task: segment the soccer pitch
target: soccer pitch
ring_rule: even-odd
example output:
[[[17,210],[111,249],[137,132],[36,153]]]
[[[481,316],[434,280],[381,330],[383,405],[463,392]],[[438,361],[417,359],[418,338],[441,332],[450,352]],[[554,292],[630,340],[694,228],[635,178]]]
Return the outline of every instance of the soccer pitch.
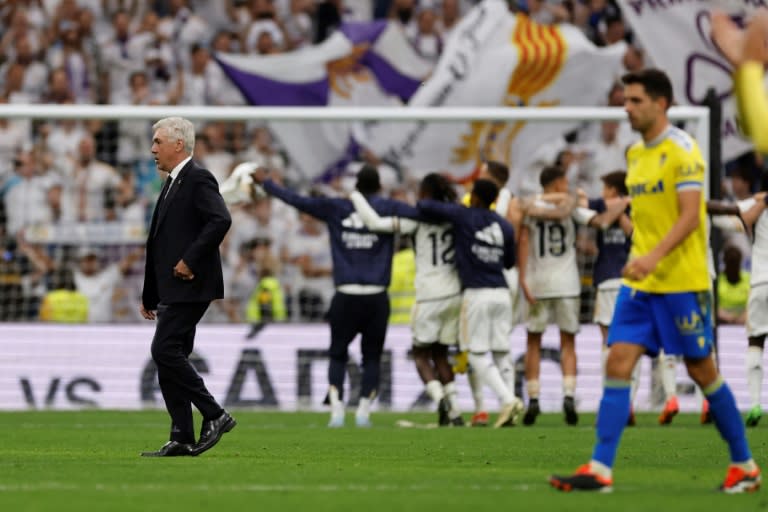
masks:
[[[327,414],[305,413],[233,412],[239,425],[212,450],[197,458],[140,458],[140,451],[158,448],[165,440],[168,424],[166,412],[124,412],[90,411],[0,413],[0,510],[17,511],[55,510],[142,511],[236,510],[381,511],[517,510],[630,511],[662,507],[670,511],[755,510],[768,508],[768,496],[762,491],[752,495],[726,496],[713,491],[725,476],[727,450],[713,427],[698,425],[698,416],[680,415],[671,426],[658,427],[655,415],[638,415],[638,426],[627,429],[618,455],[614,494],[562,494],[550,488],[545,478],[552,472],[570,472],[589,458],[594,434],[594,415],[582,415],[579,427],[565,427],[561,415],[542,415],[536,426],[494,430],[486,428],[405,429],[394,424],[402,418],[422,425],[435,420],[432,414],[377,413],[372,416],[375,426],[370,429],[345,428],[333,431],[326,428]],[[756,460],[768,468],[768,428],[763,425],[747,431]]]

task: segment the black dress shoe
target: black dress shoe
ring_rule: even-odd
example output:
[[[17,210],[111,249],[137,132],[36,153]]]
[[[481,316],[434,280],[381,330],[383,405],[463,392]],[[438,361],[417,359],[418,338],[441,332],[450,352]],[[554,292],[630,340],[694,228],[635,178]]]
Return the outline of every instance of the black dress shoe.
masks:
[[[141,457],[163,457],[186,456],[191,456],[195,455],[193,452],[193,444],[182,443],[175,441],[169,441],[158,450],[151,452],[142,452]]]
[[[201,433],[199,442],[192,447],[192,454],[198,455],[208,450],[217,444],[223,434],[229,432],[236,426],[236,422],[228,412],[224,411],[221,416],[213,420],[204,421],[202,425]]]

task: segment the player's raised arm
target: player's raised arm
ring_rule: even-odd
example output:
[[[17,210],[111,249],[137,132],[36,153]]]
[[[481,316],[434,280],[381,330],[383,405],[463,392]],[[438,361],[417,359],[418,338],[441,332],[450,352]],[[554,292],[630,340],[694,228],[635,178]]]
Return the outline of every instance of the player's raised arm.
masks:
[[[380,216],[372,206],[368,202],[363,194],[358,191],[353,191],[350,195],[350,199],[363,222],[369,230],[377,232],[412,234],[418,228],[418,222],[409,218],[405,218],[396,216]]]
[[[266,179],[262,180],[254,175],[254,180],[263,185],[265,191],[299,210],[321,220],[326,220],[333,209],[333,199],[327,198],[319,198],[302,196],[288,189],[278,185],[270,179]]]
[[[715,11],[712,15],[712,35],[721,52],[735,68],[734,77],[734,87],[742,129],[753,142],[756,150],[762,153],[768,153],[768,102],[764,87],[764,65],[768,59],[768,51],[765,43],[768,36],[768,12],[761,10],[751,18],[746,30],[742,31],[725,13]]]
[[[579,198],[576,195],[564,193],[549,193],[527,198],[522,200],[522,209],[527,217],[536,218],[546,220],[562,220],[568,218],[573,212],[578,205]],[[541,205],[541,201],[546,202],[546,206]]]
[[[440,221],[447,221],[452,222],[459,218],[464,212],[465,208],[459,204],[449,203],[427,199],[418,201],[417,206],[418,210],[428,218]]]

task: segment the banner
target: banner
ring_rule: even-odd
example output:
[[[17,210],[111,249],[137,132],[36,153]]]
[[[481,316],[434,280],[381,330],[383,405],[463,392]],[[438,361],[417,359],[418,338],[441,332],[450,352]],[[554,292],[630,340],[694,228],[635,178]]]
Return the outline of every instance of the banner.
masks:
[[[434,73],[410,100],[409,106],[517,106],[521,107],[586,106],[604,103],[612,83],[621,73],[623,56],[627,47],[622,43],[606,48],[596,48],[579,29],[569,25],[540,25],[521,15],[512,15],[507,8],[507,3],[500,0],[485,0],[467,14],[453,31]],[[417,122],[404,124],[382,123],[372,130],[369,145],[386,160],[397,162],[419,177],[433,171],[449,171],[455,176],[462,176],[474,168],[479,159],[486,158],[504,161],[511,165],[525,165],[527,156],[544,142],[575,127],[577,123],[477,122],[453,123],[434,123]]]
[[[0,410],[70,409],[93,408],[129,410],[164,407],[149,349],[154,330],[152,326],[121,325],[99,326],[77,326],[5,323],[0,332]],[[192,360],[214,396],[228,408],[251,408],[268,407],[286,411],[305,410],[328,410],[321,404],[327,389],[327,377],[329,328],[325,325],[272,325],[252,333],[248,326],[204,325],[198,327]],[[394,326],[389,329],[385,345],[380,392],[374,406],[379,410],[435,410],[426,396],[410,355],[411,337],[408,327]],[[580,412],[596,411],[602,393],[600,333],[596,326],[586,324],[577,337],[578,379],[576,399]],[[743,327],[720,328],[720,367],[743,410],[749,406],[744,366],[745,334]],[[562,400],[557,330],[551,329],[544,334],[541,373],[541,406],[547,412],[561,412]],[[651,361],[644,357],[636,410],[645,411],[654,407],[656,389],[651,386]],[[359,342],[351,344],[345,395],[354,406],[359,393]],[[693,395],[693,385],[681,363],[678,368],[678,382],[681,410],[698,411],[700,401]],[[524,327],[520,326],[511,335],[511,346],[518,374],[518,393],[523,394],[523,357],[526,344]],[[458,375],[457,382],[461,409],[471,413],[473,405],[466,375]],[[497,399],[486,389],[486,402],[492,411],[498,408]]]
[[[347,23],[321,44],[289,53],[264,56],[218,53],[215,57],[225,73],[240,90],[250,104],[268,106],[400,106],[408,100],[431,71],[433,65],[416,54],[399,25],[388,21],[377,21],[368,23]],[[270,128],[291,156],[292,162],[305,177],[313,178],[341,167],[358,152],[354,134],[362,123],[338,122],[269,122]]]
[[[596,48],[579,29],[569,25],[539,25],[523,15],[511,15],[504,0],[484,0],[471,10],[451,33],[436,68],[416,54],[399,26],[391,22],[347,24],[322,44],[299,52],[273,56],[217,54],[219,63],[252,105],[396,106],[407,100],[409,106],[590,106],[604,103],[612,81],[621,74],[624,43],[607,48]],[[525,166],[525,157],[546,140],[572,129],[577,123],[475,122],[453,123],[269,123],[307,178],[341,169],[363,146],[395,167],[406,168],[416,179],[432,171],[448,172],[458,177],[468,173],[481,158],[491,158]],[[420,88],[418,82],[430,76]]]
[[[623,15],[630,25],[655,66],[668,73],[673,83],[675,101],[682,105],[700,105],[704,100],[708,89],[713,87],[722,101],[723,119],[721,129],[723,161],[734,159],[752,148],[751,144],[741,137],[736,117],[737,109],[732,93],[732,68],[718,50],[711,37],[710,9],[720,9],[734,14],[734,18],[741,20],[760,7],[763,1],[737,0],[728,3],[716,0],[698,0],[694,2],[659,2],[652,0],[619,0]]]

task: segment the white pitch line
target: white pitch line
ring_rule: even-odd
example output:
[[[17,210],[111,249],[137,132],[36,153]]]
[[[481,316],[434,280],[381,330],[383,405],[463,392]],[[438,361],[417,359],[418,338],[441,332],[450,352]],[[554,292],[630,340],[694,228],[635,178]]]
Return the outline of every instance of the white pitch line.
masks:
[[[27,492],[31,493],[45,491],[88,491],[111,492],[122,491],[161,492],[175,491],[182,492],[246,492],[261,493],[284,492],[321,492],[325,493],[348,492],[382,492],[405,491],[409,492],[444,491],[443,487],[439,485],[433,487],[422,485],[401,485],[382,484],[376,485],[354,484],[343,485],[327,484],[308,485],[254,484],[230,485],[180,485],[134,484],[106,484],[102,483],[78,484],[51,481],[44,482],[13,484],[0,484],[0,492]],[[524,492],[532,490],[530,485],[522,484],[513,486],[491,485],[452,486],[453,491],[461,491],[506,492],[513,491]]]

